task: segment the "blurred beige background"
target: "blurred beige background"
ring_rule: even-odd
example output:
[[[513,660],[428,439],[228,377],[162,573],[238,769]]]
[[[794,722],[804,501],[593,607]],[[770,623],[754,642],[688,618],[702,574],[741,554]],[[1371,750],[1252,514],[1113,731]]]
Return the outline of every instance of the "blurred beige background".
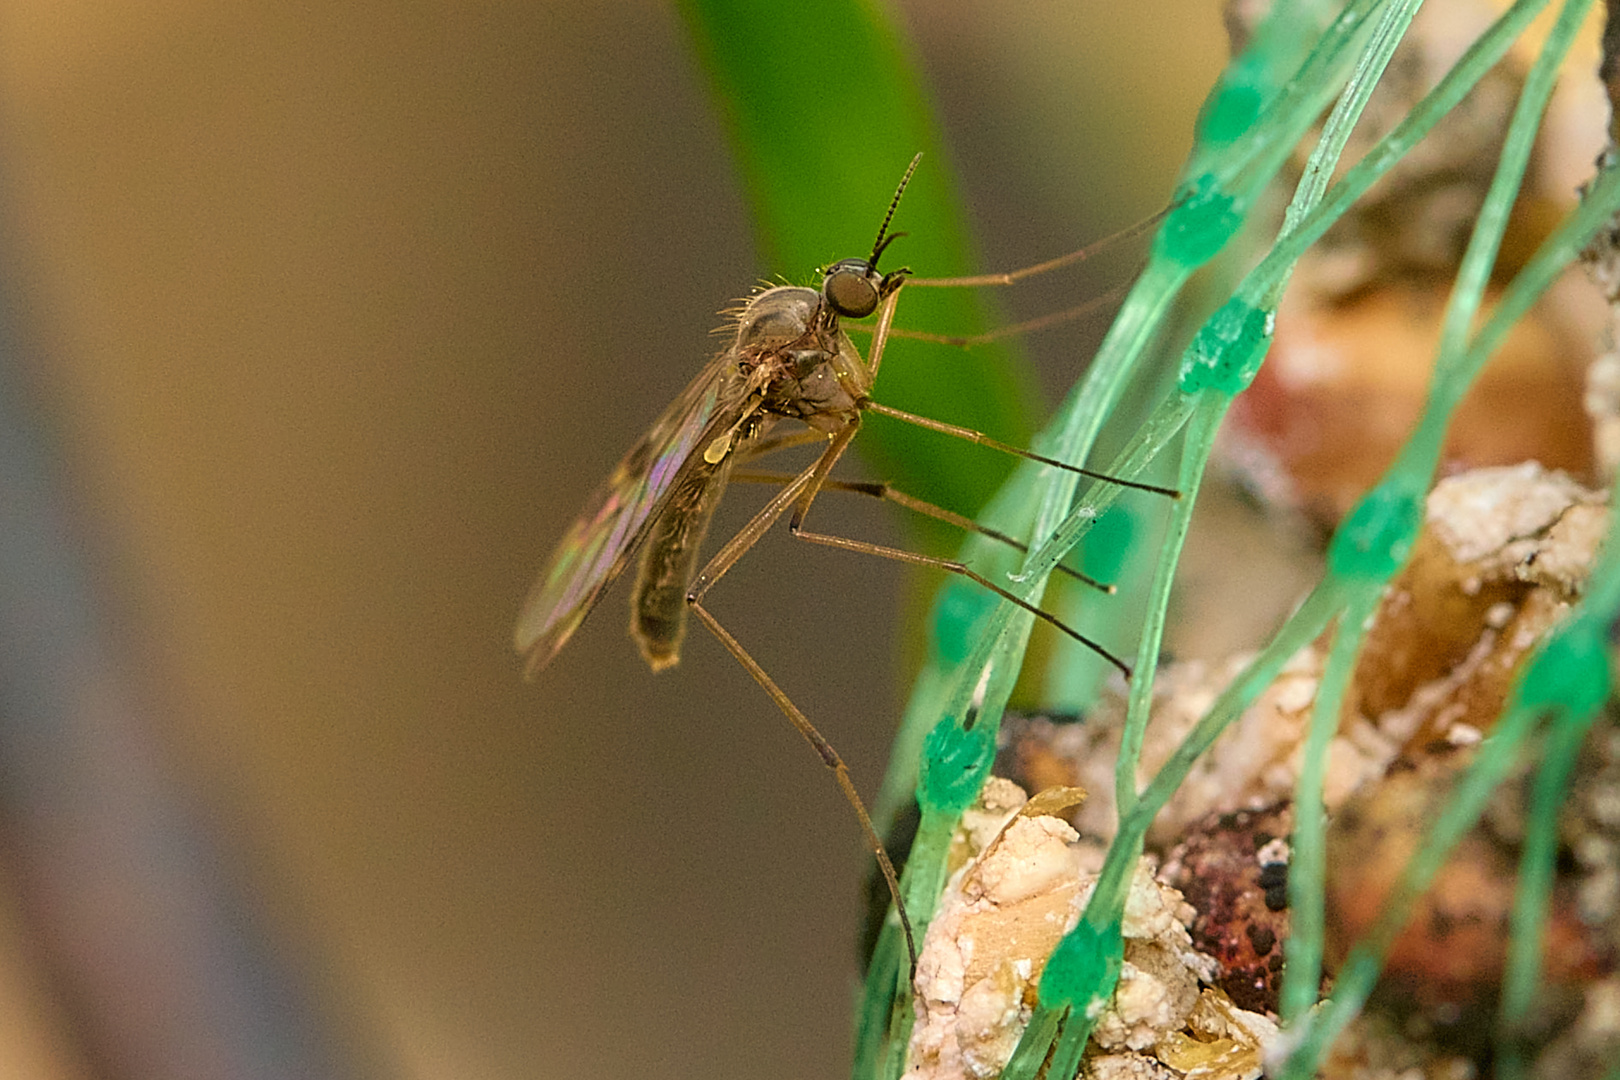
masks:
[[[158,737],[326,1017],[354,1075],[416,1078],[837,1076],[847,1068],[861,848],[853,818],[816,760],[742,670],[698,630],[676,672],[653,678],[624,637],[622,585],[539,682],[521,683],[508,629],[533,572],[593,486],[708,354],[715,312],[759,276],[736,172],[672,8],[648,1],[456,4],[8,0],[0,9],[0,198],[7,289],[42,367],[34,372],[116,604],[129,667],[167,708]],[[1153,212],[1167,194],[1197,107],[1225,52],[1215,3],[1198,0],[1022,4],[914,0],[905,7],[970,200],[986,267],[1014,266],[1063,251]],[[900,701],[893,610],[902,580],[892,567],[774,538],[746,560],[715,596],[714,608],[825,731],[872,792]],[[27,918],[0,892],[0,1077],[116,1075],[88,1060],[34,961]],[[898,536],[884,515],[856,505],[838,511],[849,535]],[[744,488],[717,529],[746,512]]]

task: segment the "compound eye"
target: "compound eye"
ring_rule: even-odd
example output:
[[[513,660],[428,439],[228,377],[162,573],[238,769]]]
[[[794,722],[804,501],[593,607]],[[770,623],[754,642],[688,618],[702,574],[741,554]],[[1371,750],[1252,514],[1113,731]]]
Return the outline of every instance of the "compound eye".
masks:
[[[840,316],[857,319],[870,315],[878,306],[880,278],[865,260],[853,259],[842,261],[829,268],[824,279],[823,292],[830,306]]]

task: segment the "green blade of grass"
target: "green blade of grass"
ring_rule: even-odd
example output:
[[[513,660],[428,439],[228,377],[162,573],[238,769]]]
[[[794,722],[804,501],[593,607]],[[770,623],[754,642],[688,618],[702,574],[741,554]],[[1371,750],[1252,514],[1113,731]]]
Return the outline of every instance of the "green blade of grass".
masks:
[[[888,269],[908,265],[926,276],[955,276],[973,269],[970,246],[936,123],[890,9],[873,1],[831,0],[787,7],[764,0],[681,0],[682,14],[727,125],[751,199],[764,259],[771,272],[795,283],[814,282],[814,269],[844,257],[869,255],[886,206],[910,158],[919,151],[925,154],[898,211],[893,228],[907,233],[882,260]],[[1016,445],[1025,445],[1033,428],[1033,381],[1026,367],[1003,348],[963,350],[910,341],[893,343],[885,355],[876,399],[909,411],[983,430]],[[869,419],[856,447],[882,478],[921,498],[969,513],[976,511],[1011,470],[1009,458],[878,416]],[[979,298],[964,289],[920,289],[903,294],[896,324],[947,334],[972,334],[986,328]]]

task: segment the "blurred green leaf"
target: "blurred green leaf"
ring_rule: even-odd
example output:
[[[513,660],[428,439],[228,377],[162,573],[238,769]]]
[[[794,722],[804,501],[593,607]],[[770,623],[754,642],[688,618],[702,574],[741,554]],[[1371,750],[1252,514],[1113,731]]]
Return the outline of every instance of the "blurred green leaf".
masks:
[[[786,5],[766,0],[682,0],[680,7],[728,127],[752,201],[762,252],[772,273],[795,283],[816,283],[815,269],[841,258],[869,254],[889,199],[913,154],[925,153],[897,213],[894,228],[909,233],[885,255],[885,267],[909,266],[922,276],[955,276],[973,269],[955,187],[926,96],[888,7],[858,0],[818,0],[816,4]],[[1024,446],[1033,428],[1033,381],[1027,369],[1002,349],[961,350],[909,341],[890,342],[874,397],[888,405],[979,429]],[[976,512],[1011,469],[1012,461],[1000,454],[882,417],[868,417],[856,445],[878,476],[917,496],[965,512]],[[914,289],[902,294],[896,325],[961,335],[984,329],[982,304],[968,289]],[[854,336],[864,352],[868,339]]]

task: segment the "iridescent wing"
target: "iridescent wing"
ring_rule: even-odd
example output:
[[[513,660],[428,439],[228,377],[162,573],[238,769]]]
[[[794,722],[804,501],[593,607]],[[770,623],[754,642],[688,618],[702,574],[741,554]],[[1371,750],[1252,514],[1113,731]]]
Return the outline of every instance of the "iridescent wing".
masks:
[[[726,355],[717,358],[687,387],[591,497],[582,513],[557,547],[523,605],[514,634],[515,649],[527,657],[526,672],[530,677],[545,667],[577,629],[610,583],[619,575],[664,508],[680,474],[696,453],[741,419],[748,388]]]

